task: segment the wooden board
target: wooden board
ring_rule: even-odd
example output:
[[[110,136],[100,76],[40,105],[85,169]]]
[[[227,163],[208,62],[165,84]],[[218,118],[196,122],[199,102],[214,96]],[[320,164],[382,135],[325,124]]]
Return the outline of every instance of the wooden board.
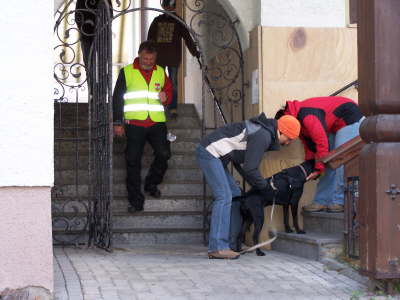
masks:
[[[262,111],[266,113],[267,117],[273,118],[277,110],[288,100],[301,100],[312,97],[329,95],[351,82],[357,79],[357,33],[355,28],[296,28],[260,27],[253,30],[250,34],[250,48],[245,52],[246,80],[249,84],[246,90],[246,118],[256,115]],[[267,153],[260,169],[266,178],[283,169],[300,163],[304,158],[303,144],[298,140],[280,151]],[[270,224],[270,207],[265,209],[265,225],[260,236],[262,241],[267,239],[269,230],[273,228],[283,230],[282,217],[282,210],[279,205],[275,211],[272,224]],[[259,67],[260,72],[260,87],[261,103],[257,105],[251,104],[251,72]],[[311,202],[314,194],[317,181],[311,181],[306,184],[299,208]],[[357,90],[353,88],[340,95],[357,101]],[[299,220],[302,224],[302,216],[300,212]]]
[[[262,36],[263,94],[263,110],[272,116],[280,106],[284,104],[286,100],[301,100],[312,97],[329,95],[357,78],[357,30],[352,28],[282,28],[263,27]],[[357,100],[356,94],[347,93],[352,99]]]
[[[302,100],[312,97],[329,95],[357,78],[357,31],[353,28],[293,28],[263,27],[261,36],[262,42],[262,80],[263,84],[262,91],[262,110],[270,117],[274,117],[277,110],[281,108],[288,100]],[[301,142],[291,144],[288,148],[273,155],[279,161],[278,165],[282,165],[282,161],[303,160],[303,147]],[[357,101],[357,90],[353,88],[341,95]],[[271,169],[272,162],[268,162],[264,169]]]
[[[357,33],[355,28],[294,28],[262,27],[261,32],[253,30],[250,35],[250,48],[246,53],[247,75],[249,79],[251,71],[258,66],[253,65],[256,58],[260,61],[260,80],[262,84],[260,91],[262,98],[258,112],[253,110],[257,108],[251,104],[251,99],[246,96],[246,116],[254,115],[263,110],[268,117],[273,118],[277,110],[288,100],[301,100],[312,97],[321,96],[327,96],[338,90],[347,84],[357,79]],[[260,169],[266,178],[283,169],[300,163],[304,158],[304,150],[301,142],[297,141],[277,152],[268,152]],[[270,206],[265,211],[265,225],[261,234],[261,239],[266,240],[269,230],[273,227],[283,231],[282,217],[282,209],[277,206],[272,224],[269,220]],[[306,184],[299,208],[311,202],[314,194],[317,181],[311,181]],[[353,88],[340,95],[357,101],[357,90]],[[254,38],[259,38],[257,47]],[[300,223],[302,223],[302,217],[300,212]],[[247,89],[248,95],[251,90]]]

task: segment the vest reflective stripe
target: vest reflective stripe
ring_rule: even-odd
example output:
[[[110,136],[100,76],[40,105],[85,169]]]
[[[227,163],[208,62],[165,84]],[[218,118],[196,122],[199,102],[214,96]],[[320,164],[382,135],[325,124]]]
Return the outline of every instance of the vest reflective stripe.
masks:
[[[146,98],[155,99],[159,99],[158,93],[156,92],[150,92],[146,90],[146,91],[128,92],[124,94],[124,99],[131,99]]]
[[[124,105],[124,112],[144,111],[164,111],[164,106],[162,105],[157,105],[139,104],[126,104],[128,105]]]
[[[149,86],[138,69],[133,68],[132,63],[124,68],[125,79],[126,83],[126,92],[124,95],[124,120],[146,120],[149,116],[151,120],[155,122],[166,122],[164,107],[159,99],[159,92],[163,89],[165,82],[165,73],[163,68],[157,65],[155,70],[153,71]]]

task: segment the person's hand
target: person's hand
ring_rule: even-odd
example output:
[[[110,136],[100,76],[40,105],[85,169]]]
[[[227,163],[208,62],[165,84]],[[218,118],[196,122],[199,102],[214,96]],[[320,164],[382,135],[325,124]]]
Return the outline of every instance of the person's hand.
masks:
[[[311,173],[306,179],[306,181],[317,179],[320,175],[321,173],[319,171],[315,171]]]
[[[113,130],[114,128],[114,135],[118,137],[123,137],[125,134],[124,126],[120,125],[114,125]]]
[[[159,94],[159,96],[161,103],[165,103],[167,100],[167,96],[165,92],[163,91],[162,90]]]

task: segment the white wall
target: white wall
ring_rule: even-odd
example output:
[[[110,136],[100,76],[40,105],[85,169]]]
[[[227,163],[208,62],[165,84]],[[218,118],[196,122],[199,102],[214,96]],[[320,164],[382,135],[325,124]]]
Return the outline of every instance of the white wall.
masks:
[[[3,10],[0,19],[0,34],[2,38],[2,44],[0,48],[0,63],[2,70],[0,77],[0,132],[0,186],[51,186],[53,182],[53,101],[52,70],[53,52],[52,48],[53,2],[46,0],[29,0],[25,1],[5,1],[2,6]]]
[[[291,27],[345,27],[346,23],[345,18],[345,0],[265,0],[261,0],[261,25],[264,26]]]
[[[240,40],[242,44],[243,49],[247,49],[249,46],[249,33],[254,27],[258,26],[261,22],[261,0],[253,0],[249,1],[237,0],[219,0],[221,4],[224,8],[233,21],[236,17],[241,21],[236,27],[238,31]]]
[[[49,187],[0,187],[0,214],[1,218],[0,229],[1,242],[0,261],[0,294],[5,288],[14,289],[24,288],[30,286],[41,287],[48,291],[53,291],[53,263],[52,242],[51,211],[50,196],[51,192]],[[42,298],[36,298],[32,294],[29,299],[35,299],[46,300]]]

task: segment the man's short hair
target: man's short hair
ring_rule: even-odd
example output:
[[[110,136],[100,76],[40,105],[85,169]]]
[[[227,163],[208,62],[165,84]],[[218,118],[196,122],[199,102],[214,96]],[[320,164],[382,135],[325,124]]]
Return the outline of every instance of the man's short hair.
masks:
[[[143,50],[150,53],[157,53],[156,44],[155,42],[151,40],[147,40],[147,41],[142,42],[139,47],[138,53],[142,52]]]

